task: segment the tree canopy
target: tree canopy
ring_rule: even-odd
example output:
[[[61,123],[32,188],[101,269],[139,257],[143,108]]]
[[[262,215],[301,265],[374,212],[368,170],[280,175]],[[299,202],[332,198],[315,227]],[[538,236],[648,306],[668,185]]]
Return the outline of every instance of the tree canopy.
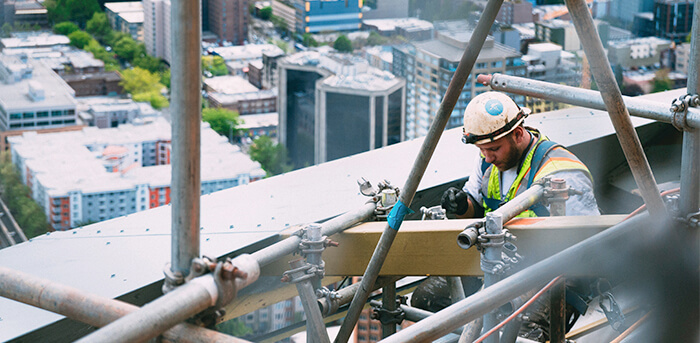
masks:
[[[333,48],[340,52],[349,53],[353,51],[352,43],[348,37],[344,35],[341,34],[335,41],[333,45]]]
[[[54,33],[67,36],[74,32],[79,30],[79,28],[75,23],[71,22],[62,22],[55,24],[53,27],[53,31]]]
[[[262,168],[266,171],[268,177],[279,174],[291,171],[293,167],[289,162],[287,149],[283,145],[276,143],[268,136],[260,136],[254,140],[252,145],[250,147],[249,153],[252,159],[260,163]]]
[[[261,9],[259,14],[260,18],[264,20],[268,20],[271,18],[272,14],[272,7],[268,6]]]
[[[48,17],[51,22],[55,23],[67,21],[72,21],[77,23],[81,27],[85,27],[88,20],[90,20],[95,12],[100,12],[101,10],[100,6],[97,0],[47,0],[43,3],[46,8]]]
[[[160,108],[169,106],[167,99],[161,94],[161,92],[165,86],[160,83],[160,77],[157,73],[152,73],[147,70],[137,67],[130,69],[126,69],[122,71],[122,79],[120,83],[126,93],[130,93],[135,101],[145,101],[150,102],[153,107],[157,109]]]
[[[240,130],[237,126],[241,124],[240,118],[238,113],[224,108],[206,108],[202,110],[202,121],[209,123],[212,129],[221,135],[228,137],[232,140],[233,138],[237,136]]]
[[[116,41],[112,48],[117,55],[124,60],[128,61],[132,61],[137,55],[139,51],[139,44],[135,41],[129,36],[126,36]]]
[[[320,44],[316,41],[311,33],[304,33],[302,36],[302,44],[307,47],[318,47],[319,45]]]
[[[201,60],[202,66],[202,71],[208,71],[214,76],[220,76],[228,74],[228,70],[226,66],[225,61],[221,56],[216,56],[208,55],[206,56],[202,56]]]
[[[46,233],[48,228],[47,218],[41,206],[32,200],[29,194],[29,188],[22,183],[19,172],[12,162],[9,152],[0,152],[0,195],[13,216],[28,238],[34,237]]]
[[[93,40],[92,36],[88,33],[84,31],[80,30],[79,30],[67,35],[70,40],[70,45],[74,46],[80,49],[82,49],[86,46]]]
[[[97,39],[101,41],[103,40],[103,38],[110,34],[112,30],[109,22],[105,13],[103,12],[95,12],[90,20],[86,23],[86,31],[91,34]]]

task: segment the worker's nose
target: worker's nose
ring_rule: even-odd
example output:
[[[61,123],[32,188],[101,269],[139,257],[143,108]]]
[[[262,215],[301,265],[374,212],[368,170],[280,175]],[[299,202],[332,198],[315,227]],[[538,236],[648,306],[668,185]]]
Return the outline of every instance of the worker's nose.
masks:
[[[493,163],[493,162],[495,159],[496,158],[492,155],[494,154],[487,153],[483,153],[485,162],[489,163]]]

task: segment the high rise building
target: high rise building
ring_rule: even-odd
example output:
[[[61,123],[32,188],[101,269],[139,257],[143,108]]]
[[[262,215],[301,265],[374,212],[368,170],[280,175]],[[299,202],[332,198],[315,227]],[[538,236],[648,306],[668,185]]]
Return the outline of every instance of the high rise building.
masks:
[[[504,1],[497,15],[496,20],[500,23],[507,25],[527,23],[533,22],[532,3],[525,1]]]
[[[610,16],[614,18],[618,19],[624,22],[631,23],[634,19],[635,13],[646,12],[651,12],[654,7],[654,0],[613,0],[609,7],[610,11]]]
[[[171,5],[170,0],[143,0],[143,8],[144,12],[143,29],[144,40],[148,54],[155,57],[161,58],[169,63],[171,56],[170,31]]]
[[[405,103],[405,81],[390,74],[369,66],[366,61],[352,55],[313,51],[307,51],[286,57],[279,61],[279,126],[280,140],[287,148],[293,164],[298,168],[332,160],[400,142],[404,137]]]
[[[120,31],[131,35],[134,40],[143,41],[144,10],[142,1],[133,1],[129,2],[119,2],[105,3],[105,12],[112,28],[117,31]]]
[[[235,45],[243,45],[246,40],[247,42],[249,17],[248,0],[208,0],[208,24],[210,31],[217,35],[220,43],[229,42]]]
[[[653,9],[654,14],[655,36],[665,38],[677,42],[684,42],[687,36],[690,34],[692,25],[692,18],[694,7],[694,2],[689,0],[656,0]]]
[[[305,1],[297,0],[293,2],[296,13],[296,31],[299,33],[318,33],[322,31],[352,31],[360,29],[362,16],[361,10],[362,4],[362,0],[319,0]]]
[[[456,24],[446,31],[439,31],[435,39],[393,47],[393,74],[407,79],[406,114],[406,135],[408,139],[425,136],[438,109],[471,35],[471,30]],[[512,75],[525,76],[526,67],[520,58],[521,54],[516,50],[496,42],[490,36],[484,44],[472,71],[451,115],[447,128],[461,126],[463,112],[471,98],[482,92],[487,91],[488,88],[476,82],[476,76],[480,74],[501,73]],[[524,104],[524,97],[514,96],[517,103]]]

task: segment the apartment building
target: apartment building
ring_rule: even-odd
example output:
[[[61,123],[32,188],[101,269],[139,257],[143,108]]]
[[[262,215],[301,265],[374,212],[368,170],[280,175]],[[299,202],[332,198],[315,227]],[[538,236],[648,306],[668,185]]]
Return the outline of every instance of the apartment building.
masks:
[[[393,74],[405,78],[407,82],[406,91],[406,138],[410,139],[425,136],[434,118],[471,35],[471,31],[466,27],[455,24],[450,30],[439,31],[435,39],[411,43],[393,47]],[[521,54],[514,49],[493,41],[493,37],[487,38],[452,113],[446,128],[459,127],[463,122],[463,112],[471,98],[489,89],[476,82],[476,76],[480,74],[501,73],[520,76],[526,76],[526,66],[521,59]],[[514,96],[515,101],[520,104],[524,104],[524,96]]]
[[[0,131],[11,130],[28,130],[71,126],[76,124],[76,108],[75,91],[60,77],[43,62],[15,56],[0,55],[0,109]]]
[[[142,1],[132,1],[128,2],[109,2],[104,4],[106,14],[111,26],[114,30],[130,34],[133,39],[139,41],[144,41],[143,31],[144,17],[144,9]]]
[[[171,60],[171,53],[170,32],[171,4],[170,0],[143,0],[142,3],[144,16],[143,25],[143,38],[146,48],[148,54],[155,57],[161,58],[169,63]]]
[[[248,31],[248,26],[250,14],[248,8],[249,0],[208,0],[208,22],[209,30],[218,36],[219,43],[223,43],[227,42],[236,45],[242,45],[247,41]]]
[[[141,125],[121,124],[118,128],[100,129],[91,127],[72,132],[38,134],[30,132],[9,138],[13,163],[20,169],[23,182],[30,188],[32,196],[44,209],[54,230],[67,230],[88,222],[97,222],[168,204],[170,200],[170,179],[171,129],[169,123],[160,117],[151,122]],[[226,138],[218,135],[205,122],[202,126],[202,157],[201,193],[206,194],[261,179],[265,174],[258,163],[253,161],[237,147],[229,144]]]
[[[362,13],[361,11],[363,0],[321,0],[301,1],[297,0],[292,2],[295,9],[295,16],[296,32],[301,34],[306,33],[319,33],[323,31],[355,31],[360,29],[361,25]]]
[[[204,89],[207,93],[207,99],[211,107],[221,107],[236,111],[242,115],[277,112],[277,89],[259,89],[248,81],[239,76],[233,76],[229,75],[210,78],[204,80]]]

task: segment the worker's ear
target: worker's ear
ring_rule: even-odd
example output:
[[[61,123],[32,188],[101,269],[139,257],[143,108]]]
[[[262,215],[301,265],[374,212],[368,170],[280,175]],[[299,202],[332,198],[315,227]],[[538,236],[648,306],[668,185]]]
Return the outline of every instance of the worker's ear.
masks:
[[[513,137],[515,141],[519,143],[523,139],[524,135],[524,128],[521,126],[517,126],[513,131]]]

